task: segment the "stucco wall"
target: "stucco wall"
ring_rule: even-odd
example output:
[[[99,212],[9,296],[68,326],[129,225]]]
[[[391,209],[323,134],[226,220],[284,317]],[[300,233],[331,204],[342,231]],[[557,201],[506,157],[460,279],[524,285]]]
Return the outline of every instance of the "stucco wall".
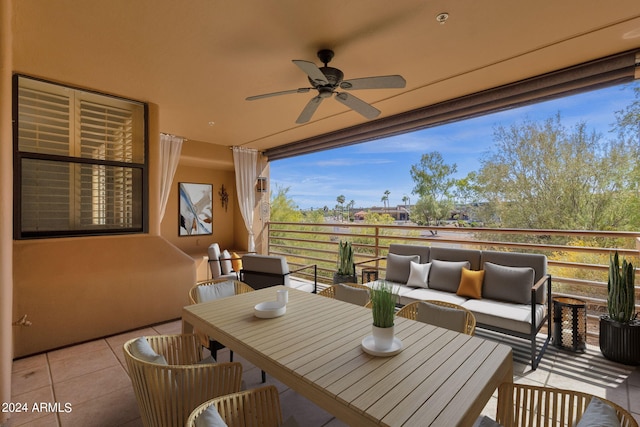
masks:
[[[194,260],[159,236],[137,235],[87,238],[74,238],[22,241],[14,243],[14,313],[27,314],[33,326],[16,328],[14,336],[14,356],[18,357],[121,332],[146,325],[180,317],[182,307],[188,303],[187,292],[195,280]]]

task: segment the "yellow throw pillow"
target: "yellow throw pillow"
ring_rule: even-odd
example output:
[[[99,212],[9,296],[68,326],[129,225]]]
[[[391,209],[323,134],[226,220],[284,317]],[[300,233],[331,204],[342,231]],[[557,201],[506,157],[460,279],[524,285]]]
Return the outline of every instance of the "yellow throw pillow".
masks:
[[[231,256],[232,267],[235,272],[240,272],[242,269],[242,259],[238,255],[236,252],[233,252]]]
[[[482,293],[482,287],[484,275],[484,270],[475,271],[464,268],[462,268],[461,280],[458,289],[456,293],[457,295],[477,299],[481,299]]]

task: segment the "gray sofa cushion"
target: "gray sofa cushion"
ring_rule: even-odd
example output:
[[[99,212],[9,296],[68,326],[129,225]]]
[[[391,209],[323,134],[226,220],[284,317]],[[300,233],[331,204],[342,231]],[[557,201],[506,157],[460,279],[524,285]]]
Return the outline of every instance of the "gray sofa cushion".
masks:
[[[432,247],[430,253],[430,260],[453,261],[468,261],[470,265],[466,268],[473,270],[481,270],[481,257],[482,251],[473,249],[441,247]]]
[[[535,272],[534,284],[547,275],[547,256],[540,254],[533,254],[512,252],[490,251],[482,251],[482,265],[487,262],[506,266],[517,267],[532,267]],[[536,299],[536,304],[541,304],[545,302],[547,297],[546,284],[539,289]]]
[[[399,255],[390,253],[387,255],[386,280],[406,284],[408,280],[410,272],[410,263],[413,262],[419,263],[420,259],[419,255]]]
[[[482,294],[483,298],[485,298],[522,304],[527,304],[531,303],[531,289],[534,283],[534,269],[530,267],[514,267],[506,266],[485,262],[484,267],[485,273]]]
[[[429,275],[429,288],[456,293],[459,286],[463,267],[469,269],[471,264],[467,261],[443,261],[434,259],[430,262],[432,264]]]
[[[428,262],[430,258],[430,247],[428,246],[421,245],[403,244],[393,243],[389,245],[389,253],[393,253],[399,255],[417,255],[421,258],[418,262],[423,264]]]
[[[437,305],[426,302],[419,302],[417,311],[416,320],[436,326],[464,333],[466,329],[466,312],[462,310]]]

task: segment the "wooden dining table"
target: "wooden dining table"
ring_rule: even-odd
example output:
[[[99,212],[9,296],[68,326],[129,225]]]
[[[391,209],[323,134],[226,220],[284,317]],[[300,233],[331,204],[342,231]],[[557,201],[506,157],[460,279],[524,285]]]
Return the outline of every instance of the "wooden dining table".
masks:
[[[276,291],[285,287],[279,286],[183,307],[183,332],[188,333],[195,329],[205,333],[349,425],[360,426],[472,426],[500,383],[513,381],[512,349],[506,345],[403,318],[395,320],[395,335],[402,340],[403,351],[388,357],[373,356],[364,351],[361,344],[364,338],[371,334],[372,318],[370,309],[289,288],[285,315],[274,318],[259,318],[254,315],[254,306],[259,303],[276,300]]]

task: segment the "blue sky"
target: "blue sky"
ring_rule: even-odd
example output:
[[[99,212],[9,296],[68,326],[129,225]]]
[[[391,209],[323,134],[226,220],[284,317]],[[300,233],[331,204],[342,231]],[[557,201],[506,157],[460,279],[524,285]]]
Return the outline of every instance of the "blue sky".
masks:
[[[334,208],[338,195],[344,195],[347,202],[355,200],[355,207],[383,206],[381,200],[386,189],[390,191],[389,206],[401,205],[403,196],[407,195],[414,204],[419,197],[411,193],[414,185],[409,172],[412,165],[419,163],[422,154],[433,151],[439,151],[447,164],[457,164],[458,172],[455,177],[461,178],[480,167],[480,159],[493,148],[493,131],[496,126],[509,126],[526,118],[537,121],[542,121],[560,112],[563,125],[569,128],[583,120],[590,130],[595,130],[607,137],[612,124],[615,120],[614,113],[630,104],[634,100],[633,85],[624,85],[588,92],[570,97],[506,111],[442,126],[346,147],[271,162],[271,190],[275,193],[277,186],[289,188],[288,195],[301,209],[329,207]]]

